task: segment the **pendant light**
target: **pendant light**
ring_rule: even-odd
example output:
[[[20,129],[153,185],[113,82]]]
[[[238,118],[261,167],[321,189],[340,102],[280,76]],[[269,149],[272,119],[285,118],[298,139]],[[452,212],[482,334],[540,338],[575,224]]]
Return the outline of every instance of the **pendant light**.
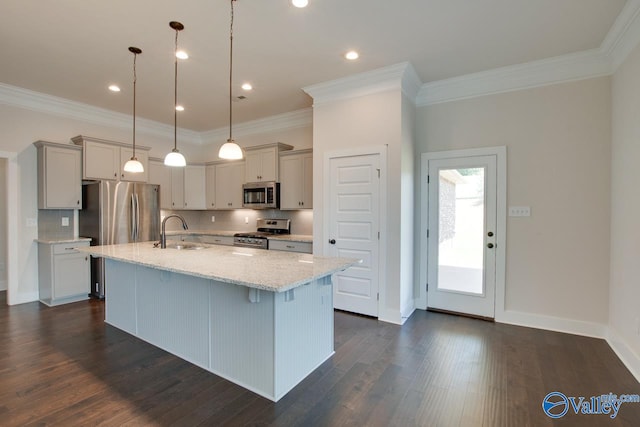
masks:
[[[174,56],[175,60],[174,87],[174,147],[172,151],[165,156],[164,163],[166,166],[182,167],[186,166],[186,158],[177,150],[177,111],[176,107],[178,106],[177,101],[177,84],[178,62],[178,33],[185,28],[182,23],[175,21],[171,21],[169,24],[171,28],[175,30],[175,47]]]
[[[132,138],[133,146],[133,151],[131,159],[126,162],[124,166],[124,171],[132,173],[140,173],[144,172],[144,168],[142,164],[136,157],[135,151],[136,147],[135,143],[136,131],[136,84],[137,80],[136,69],[136,61],[137,55],[142,53],[142,50],[136,47],[129,47],[128,50],[134,54],[133,69],[133,139]]]
[[[231,6],[230,40],[230,50],[229,73],[229,139],[221,147],[218,154],[219,158],[230,160],[243,159],[243,153],[241,147],[237,144],[235,142],[232,137],[232,86],[233,64],[233,33],[234,11],[234,2],[237,0],[230,0]]]

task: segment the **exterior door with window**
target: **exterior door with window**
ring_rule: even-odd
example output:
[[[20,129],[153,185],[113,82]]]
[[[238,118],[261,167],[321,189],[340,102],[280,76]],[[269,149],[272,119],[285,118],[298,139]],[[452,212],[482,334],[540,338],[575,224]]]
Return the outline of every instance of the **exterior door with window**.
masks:
[[[428,161],[428,221],[427,302],[428,308],[494,319],[495,311],[496,265],[496,196],[497,192],[496,171],[496,155],[433,159]]]

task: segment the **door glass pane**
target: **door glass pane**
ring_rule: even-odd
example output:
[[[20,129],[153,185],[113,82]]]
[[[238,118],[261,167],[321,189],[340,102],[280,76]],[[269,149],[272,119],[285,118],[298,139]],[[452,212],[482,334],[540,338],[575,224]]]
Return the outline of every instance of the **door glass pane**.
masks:
[[[439,173],[439,225],[438,290],[460,292],[483,295],[484,291],[484,260],[485,168],[462,168],[460,169],[441,169]]]

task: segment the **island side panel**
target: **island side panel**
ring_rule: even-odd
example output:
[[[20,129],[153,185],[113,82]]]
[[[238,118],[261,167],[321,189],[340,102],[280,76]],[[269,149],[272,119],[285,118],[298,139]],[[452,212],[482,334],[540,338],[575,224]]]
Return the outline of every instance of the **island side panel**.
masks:
[[[136,266],[132,264],[124,263],[108,259],[106,259],[105,268],[105,280],[108,286],[105,286],[105,322],[124,331],[137,336],[136,307]]]
[[[210,329],[211,333],[211,371],[268,399],[275,400],[274,385],[274,292],[258,291],[242,286],[213,281],[210,297],[211,315]],[[250,302],[249,293],[259,297],[259,302]]]
[[[276,363],[275,368],[276,388],[276,401],[282,397],[325,361],[334,354],[334,327],[333,294],[330,277],[325,277],[287,292],[275,294],[275,321]]]
[[[137,286],[136,290],[138,337],[200,367],[209,369],[209,295],[211,288],[211,280],[140,266],[136,267]]]

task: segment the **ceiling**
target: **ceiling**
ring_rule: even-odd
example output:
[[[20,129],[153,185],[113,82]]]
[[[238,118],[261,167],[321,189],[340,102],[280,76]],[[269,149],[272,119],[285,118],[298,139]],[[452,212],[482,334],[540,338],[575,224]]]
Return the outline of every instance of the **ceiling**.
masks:
[[[313,100],[300,88],[406,61],[411,62],[424,83],[599,47],[624,5],[626,0],[313,0],[305,10],[293,7],[288,0],[236,0],[235,6],[234,41],[234,96],[244,95],[248,98],[234,103],[234,123],[242,122],[310,107]],[[168,21],[179,20],[186,28],[179,35],[179,47],[189,52],[190,58],[179,63],[179,102],[187,109],[178,116],[179,127],[200,132],[224,127],[228,122],[228,70],[230,7],[229,0],[120,0],[98,1],[76,0],[2,0],[0,4],[2,56],[0,63],[0,82],[128,114],[132,111],[132,56],[127,47],[136,46],[143,50],[137,61],[137,116],[173,125],[174,33]],[[341,57],[349,49],[357,49],[362,57],[354,63]],[[243,81],[251,81],[255,90],[245,94],[239,87]],[[120,93],[108,92],[107,85],[118,83],[123,88]]]

